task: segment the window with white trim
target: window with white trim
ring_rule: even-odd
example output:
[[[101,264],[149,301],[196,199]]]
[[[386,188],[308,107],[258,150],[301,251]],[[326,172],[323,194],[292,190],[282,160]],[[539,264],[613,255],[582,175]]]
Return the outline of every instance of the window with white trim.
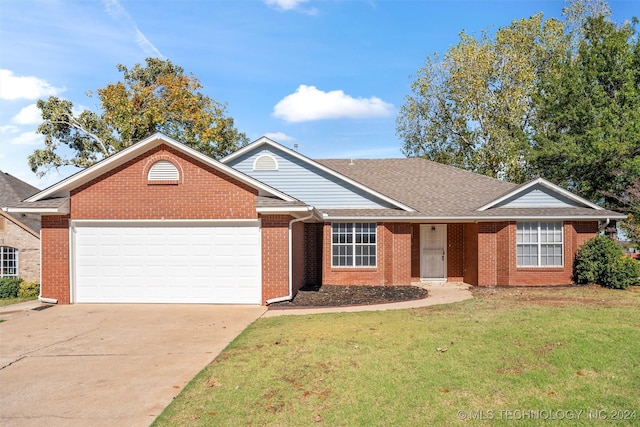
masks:
[[[563,249],[563,222],[518,222],[516,231],[517,259],[517,267],[562,267],[564,264]]]
[[[0,277],[18,277],[18,251],[16,248],[4,246],[0,246]]]
[[[148,177],[147,177],[149,181],[175,181],[179,180],[179,172],[177,168],[174,164],[169,161],[165,160],[159,160],[152,165],[148,172]]]
[[[375,267],[377,264],[377,223],[332,223],[332,267]]]

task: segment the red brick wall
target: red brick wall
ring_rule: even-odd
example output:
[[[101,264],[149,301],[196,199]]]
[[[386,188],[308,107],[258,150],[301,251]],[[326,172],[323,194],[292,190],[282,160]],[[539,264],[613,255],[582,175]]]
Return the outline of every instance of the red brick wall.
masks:
[[[463,227],[463,237],[464,255],[463,259],[464,265],[463,281],[468,284],[477,285],[478,283],[478,232],[479,228],[477,223],[465,223]]]
[[[161,145],[129,161],[72,191],[71,219],[257,219],[255,207],[257,190],[165,145]],[[180,174],[179,184],[161,185],[147,182],[147,173],[152,164],[161,159],[171,161],[178,169]]]
[[[388,243],[386,247],[385,258],[389,264],[385,270],[385,284],[392,285],[409,285],[411,282],[411,257],[412,249],[411,245],[412,233],[412,229],[411,224],[399,223],[387,223],[384,227],[388,230],[387,239]]]
[[[57,299],[59,304],[69,304],[70,300],[70,274],[69,267],[70,263],[69,254],[69,216],[43,216],[41,223],[41,251],[42,261],[41,280],[42,296],[46,298]]]
[[[323,267],[322,284],[347,285],[407,285],[411,283],[411,261],[412,247],[411,242],[412,228],[411,224],[401,223],[377,223],[377,267],[343,267],[335,268],[331,266],[331,223],[325,223],[323,229]]]
[[[485,286],[499,286],[503,285],[522,286],[529,286],[561,285],[572,283],[572,272],[575,255],[578,249],[584,242],[597,234],[597,222],[576,222],[566,221],[564,225],[564,267],[517,267],[516,250],[516,222],[490,223],[479,223],[478,244],[478,284]]]
[[[504,255],[503,251],[498,252],[498,236],[509,223],[478,223],[478,285],[498,285],[498,273],[497,266],[509,261],[507,259],[499,259],[499,257]]]
[[[288,234],[288,225],[291,217],[287,215],[261,215],[262,229],[262,302],[273,298],[285,296],[289,293],[288,285],[289,281]]]

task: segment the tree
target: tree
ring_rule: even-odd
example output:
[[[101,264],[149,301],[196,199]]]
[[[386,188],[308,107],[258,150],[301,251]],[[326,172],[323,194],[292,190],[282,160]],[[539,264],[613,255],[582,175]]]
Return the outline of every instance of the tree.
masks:
[[[541,13],[526,19],[515,20],[509,27],[500,28],[493,39],[484,32],[479,39],[461,32],[460,42],[449,50],[442,59],[437,54],[429,57],[411,86],[412,94],[407,97],[397,120],[397,131],[403,142],[403,153],[410,157],[423,157],[490,176],[521,182],[528,178],[525,159],[530,143],[533,121],[537,119],[531,101],[541,75],[553,74],[555,65],[568,47],[570,39],[564,31],[564,24],[554,19],[544,20]]]
[[[583,28],[584,38],[580,41],[576,52],[568,51],[559,63],[559,73],[548,75],[540,83],[535,99],[538,121],[528,162],[534,172],[608,208],[628,211],[625,193],[629,190],[640,175],[640,45],[634,26],[629,23],[618,26],[601,16],[587,18]]]
[[[137,64],[130,69],[122,65],[116,66],[123,75],[123,81],[110,84],[96,91],[100,102],[99,112],[86,110],[74,115],[72,102],[52,96],[47,101],[39,100],[37,104],[43,120],[37,131],[45,136],[45,147],[34,151],[28,159],[31,169],[41,176],[51,169],[69,165],[87,167],[156,132],[162,132],[214,158],[218,158],[230,153],[248,142],[246,135],[235,128],[232,118],[226,116],[226,104],[219,103],[200,92],[202,86],[196,77],[185,74],[183,68],[175,65],[171,61],[147,57],[145,66]]]

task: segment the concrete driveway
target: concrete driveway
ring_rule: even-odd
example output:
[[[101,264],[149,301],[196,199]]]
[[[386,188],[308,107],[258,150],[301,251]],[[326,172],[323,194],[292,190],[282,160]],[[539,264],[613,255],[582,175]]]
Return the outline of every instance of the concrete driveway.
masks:
[[[180,305],[97,305],[77,304],[64,306],[55,306],[39,311],[29,310],[11,313],[0,313],[0,319],[6,320],[0,324],[0,424],[6,425],[148,426],[196,374],[217,356],[222,349],[252,322],[264,313],[265,307],[254,306]]]

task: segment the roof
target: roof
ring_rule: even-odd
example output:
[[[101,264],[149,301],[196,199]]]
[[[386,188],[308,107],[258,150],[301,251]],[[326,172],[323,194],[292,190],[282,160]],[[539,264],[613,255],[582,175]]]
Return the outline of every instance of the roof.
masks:
[[[340,209],[322,210],[325,215],[334,219],[364,218],[379,219],[428,219],[436,221],[452,221],[527,219],[561,219],[593,220],[606,218],[619,219],[626,218],[622,214],[604,209],[540,178],[521,185],[514,184],[421,158],[394,158],[390,159],[324,159],[317,162],[367,186],[378,192],[414,208],[418,212],[410,212],[387,209]],[[581,203],[585,207],[537,208],[512,208],[492,207],[506,198],[520,193],[535,184],[541,184],[555,192]]]
[[[162,134],[155,134],[34,195],[35,186],[31,188],[25,202],[13,201],[8,212],[68,213],[69,207],[68,197],[71,190],[160,144],[167,144],[259,190],[256,209],[259,213],[289,213],[295,216],[316,218],[353,220],[360,218],[373,220],[436,221],[492,221],[538,219],[593,220],[626,218],[622,214],[604,209],[541,178],[518,185],[421,158],[359,159],[334,159],[312,160],[267,138],[262,138],[219,161],[208,157],[189,147]],[[314,207],[287,194],[226,164],[243,153],[265,144],[274,146],[331,175],[389,203],[393,208],[323,209],[319,212]],[[555,194],[571,201],[569,205],[530,207],[507,206],[508,199],[519,198],[534,185],[540,185]]]
[[[20,202],[25,199],[39,192],[39,189],[5,172],[0,171],[0,210]],[[9,215],[36,233],[39,233],[41,227],[39,218],[34,218],[18,213],[13,213],[9,212]]]
[[[318,160],[318,162],[336,171],[362,183],[387,196],[398,200],[410,206],[422,215],[435,217],[450,216],[465,216],[476,214],[477,209],[516,187],[517,185],[421,158],[393,158],[391,159],[332,159]],[[424,184],[428,182],[428,189]]]
[[[407,211],[414,211],[411,207],[404,204],[398,199],[395,199],[379,192],[375,188],[364,183],[345,174],[340,173],[332,168],[325,165],[320,161],[317,161],[288,148],[266,137],[263,137],[259,139],[227,156],[220,160],[222,163],[226,164],[246,153],[256,150],[260,147],[265,145],[270,146],[282,151],[291,156],[298,159],[306,164],[319,169],[350,185],[355,187],[398,208]]]
[[[33,195],[25,201],[30,202],[35,202],[58,197],[68,197],[71,190],[113,169],[127,161],[132,159],[158,145],[165,144],[208,165],[221,172],[233,177],[246,184],[258,190],[260,194],[278,197],[284,200],[291,201],[295,199],[283,193],[208,156],[192,148],[161,133],[156,133],[87,168]]]
[[[19,202],[39,192],[39,189],[5,172],[0,171],[0,207],[5,207],[12,203]]]

